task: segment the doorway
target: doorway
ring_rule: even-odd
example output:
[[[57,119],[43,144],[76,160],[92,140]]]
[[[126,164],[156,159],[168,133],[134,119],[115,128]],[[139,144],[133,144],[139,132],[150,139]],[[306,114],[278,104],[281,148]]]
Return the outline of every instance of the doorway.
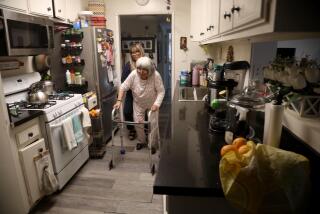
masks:
[[[162,78],[166,93],[163,103],[171,102],[171,88],[172,66],[172,28],[171,15],[169,14],[164,15],[164,14],[157,15],[151,14],[153,15],[120,15],[120,24],[121,46],[121,69],[123,70],[124,66],[129,60],[130,55],[129,50],[130,44],[138,42],[143,46],[145,51],[145,55],[151,58],[156,66],[157,70],[160,74]]]

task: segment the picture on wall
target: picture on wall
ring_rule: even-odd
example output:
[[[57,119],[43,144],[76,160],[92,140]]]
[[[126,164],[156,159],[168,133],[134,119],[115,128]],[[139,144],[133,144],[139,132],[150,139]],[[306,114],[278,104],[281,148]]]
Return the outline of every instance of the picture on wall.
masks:
[[[136,43],[140,43],[146,53],[153,53],[155,50],[155,38],[153,37],[133,37],[129,38],[122,38],[121,43],[121,48],[123,52],[130,52],[130,46]]]

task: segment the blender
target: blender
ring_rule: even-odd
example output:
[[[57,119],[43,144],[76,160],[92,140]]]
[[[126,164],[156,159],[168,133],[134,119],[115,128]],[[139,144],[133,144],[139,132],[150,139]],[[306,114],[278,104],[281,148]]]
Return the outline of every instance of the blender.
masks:
[[[227,126],[226,114],[227,112],[227,102],[232,94],[232,89],[238,84],[232,79],[226,80],[224,77],[224,70],[223,66],[219,65],[214,65],[214,73],[210,76],[208,76],[208,97],[207,102],[208,102],[210,118],[209,127],[209,131],[214,132],[224,132]]]

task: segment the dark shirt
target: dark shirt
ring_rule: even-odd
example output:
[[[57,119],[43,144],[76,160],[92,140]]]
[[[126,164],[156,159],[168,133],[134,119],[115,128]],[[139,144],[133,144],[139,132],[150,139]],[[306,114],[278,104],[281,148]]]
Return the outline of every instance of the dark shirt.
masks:
[[[130,90],[129,89],[126,93],[125,101],[124,106],[124,114],[133,114],[133,100],[132,91]],[[121,82],[124,82],[131,72],[131,69],[130,62],[127,62],[123,70],[121,78]]]

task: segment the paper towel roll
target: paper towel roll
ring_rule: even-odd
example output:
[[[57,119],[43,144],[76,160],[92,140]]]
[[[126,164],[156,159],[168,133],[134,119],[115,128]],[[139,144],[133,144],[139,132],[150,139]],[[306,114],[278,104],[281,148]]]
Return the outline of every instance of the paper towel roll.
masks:
[[[283,118],[284,106],[282,105],[275,105],[272,103],[267,103],[265,106],[265,115],[264,130],[263,143],[274,147],[279,147],[282,130],[282,122]]]

